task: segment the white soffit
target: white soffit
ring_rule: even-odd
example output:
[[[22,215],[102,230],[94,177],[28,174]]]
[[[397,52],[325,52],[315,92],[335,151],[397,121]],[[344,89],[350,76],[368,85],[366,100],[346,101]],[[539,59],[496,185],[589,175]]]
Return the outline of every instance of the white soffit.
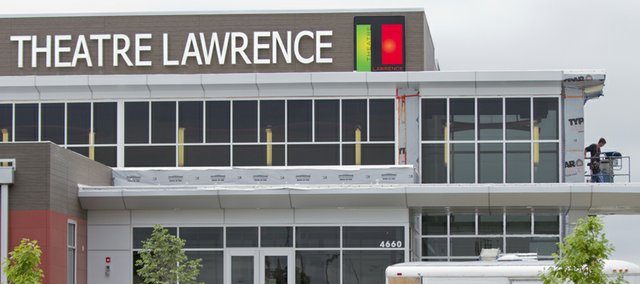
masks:
[[[147,75],[147,83],[151,93],[151,98],[204,98],[204,91],[202,85],[202,79],[200,74],[172,74],[168,75],[160,74],[158,75]]]
[[[93,94],[93,99],[146,99],[150,98],[150,92],[147,83],[147,75],[91,75],[89,78],[89,85]]]
[[[89,87],[88,76],[84,75],[69,75],[67,76],[36,76],[36,86],[40,94],[40,100],[91,100],[91,91]]]
[[[230,98],[253,97],[258,97],[259,95],[255,73],[237,73],[232,74],[202,74],[202,84],[206,98]]]

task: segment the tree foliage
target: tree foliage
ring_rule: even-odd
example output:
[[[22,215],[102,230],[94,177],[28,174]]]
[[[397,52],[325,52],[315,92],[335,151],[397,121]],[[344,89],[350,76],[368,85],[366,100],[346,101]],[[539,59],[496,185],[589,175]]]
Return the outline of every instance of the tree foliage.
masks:
[[[545,273],[540,276],[542,281],[546,284],[567,283],[583,284],[600,283],[614,284],[621,283],[627,283],[620,274],[615,277],[608,276],[604,270],[604,262],[614,250],[612,245],[608,242],[603,231],[603,226],[601,218],[596,216],[591,216],[579,219],[572,233],[565,237],[563,241],[559,244],[561,255],[554,254],[554,266],[550,267]]]
[[[39,266],[41,263],[41,258],[42,252],[36,240],[31,240],[23,238],[20,242],[20,245],[16,246],[12,252],[9,252],[9,257],[3,261],[3,270],[7,277],[8,284],[37,284],[42,283],[42,279],[44,276],[43,270]]]
[[[180,284],[191,284],[198,283],[197,278],[199,274],[201,266],[201,259],[189,260],[183,250],[185,244],[184,240],[170,234],[168,230],[159,225],[155,225],[150,238],[143,242],[143,248],[140,252],[140,257],[135,264],[139,268],[137,272],[146,284],[175,284],[179,281]]]

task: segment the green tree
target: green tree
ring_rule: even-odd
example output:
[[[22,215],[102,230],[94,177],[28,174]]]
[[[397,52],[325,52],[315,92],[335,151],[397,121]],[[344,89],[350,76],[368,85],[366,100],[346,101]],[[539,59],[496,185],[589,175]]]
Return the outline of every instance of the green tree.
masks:
[[[579,219],[572,233],[565,237],[563,241],[559,244],[561,255],[554,254],[554,266],[550,267],[545,273],[540,276],[541,280],[546,284],[564,283],[587,284],[597,283],[600,284],[627,283],[619,273],[616,277],[609,277],[604,270],[604,262],[614,250],[613,246],[608,242],[603,231],[603,226],[601,218],[596,216],[590,216],[588,217]]]
[[[3,261],[3,270],[7,277],[8,284],[37,284],[42,283],[42,279],[44,276],[43,270],[39,266],[41,263],[41,258],[42,252],[36,240],[32,241],[24,238],[20,241],[20,245],[16,246],[12,252],[9,252],[9,257]]]
[[[143,242],[143,248],[140,252],[140,258],[136,262],[136,266],[139,267],[137,273],[143,279],[144,283],[151,284],[174,284],[178,282],[181,284],[191,284],[198,283],[197,278],[199,274],[201,266],[201,259],[189,260],[183,250],[185,244],[184,240],[170,234],[168,230],[159,225],[155,225],[150,238]]]

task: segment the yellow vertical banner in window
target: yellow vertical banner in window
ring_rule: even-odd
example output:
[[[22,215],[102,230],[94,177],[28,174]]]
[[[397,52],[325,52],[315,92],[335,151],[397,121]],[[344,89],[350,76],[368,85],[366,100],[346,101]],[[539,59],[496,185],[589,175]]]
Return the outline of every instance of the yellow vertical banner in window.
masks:
[[[95,146],[94,148],[95,140],[95,134],[94,132],[90,132],[89,135],[89,143],[88,158],[91,160],[95,160]]]
[[[355,130],[355,143],[356,141],[355,148],[355,165],[361,165],[361,130],[360,126],[357,126]]]
[[[268,166],[272,166],[273,162],[272,156],[273,152],[272,145],[272,130],[270,126],[267,126],[266,131],[265,129],[266,135],[266,143],[267,141],[266,148],[266,165]]]
[[[538,166],[540,157],[539,150],[539,145],[540,127],[536,124],[538,123],[534,123],[533,132],[533,138],[534,142],[533,143],[533,157],[534,165]]]
[[[449,145],[448,141],[449,133],[449,129],[448,125],[445,125],[444,130],[444,164],[447,165],[448,165],[449,157]]]
[[[179,167],[183,167],[185,163],[184,152],[184,140],[185,128],[181,126],[178,130],[178,165]]]

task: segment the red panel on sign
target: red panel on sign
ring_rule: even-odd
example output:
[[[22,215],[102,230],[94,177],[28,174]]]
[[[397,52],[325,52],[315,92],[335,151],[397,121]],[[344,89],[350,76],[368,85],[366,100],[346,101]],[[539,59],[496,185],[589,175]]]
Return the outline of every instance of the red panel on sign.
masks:
[[[381,24],[382,36],[381,45],[382,55],[382,65],[388,65],[403,64],[403,24]]]

